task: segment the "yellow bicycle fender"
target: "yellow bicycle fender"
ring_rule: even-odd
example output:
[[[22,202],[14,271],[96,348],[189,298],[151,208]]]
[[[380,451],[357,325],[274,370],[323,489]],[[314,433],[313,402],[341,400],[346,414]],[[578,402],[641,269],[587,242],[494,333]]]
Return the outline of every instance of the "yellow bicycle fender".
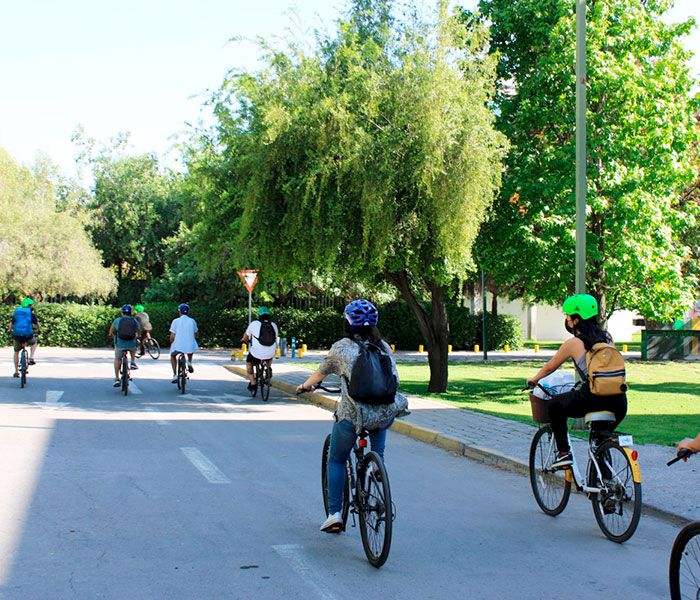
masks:
[[[624,446],[623,449],[627,455],[631,465],[632,470],[633,480],[636,483],[642,483],[641,470],[638,461],[632,458],[632,450]]]

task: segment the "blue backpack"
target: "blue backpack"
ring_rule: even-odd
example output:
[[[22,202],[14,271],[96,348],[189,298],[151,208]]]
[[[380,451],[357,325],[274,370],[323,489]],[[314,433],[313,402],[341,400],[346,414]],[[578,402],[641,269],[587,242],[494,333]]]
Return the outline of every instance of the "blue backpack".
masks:
[[[34,332],[32,325],[32,313],[30,308],[23,308],[19,307],[14,310],[13,317],[13,323],[12,334],[15,336],[32,336]]]

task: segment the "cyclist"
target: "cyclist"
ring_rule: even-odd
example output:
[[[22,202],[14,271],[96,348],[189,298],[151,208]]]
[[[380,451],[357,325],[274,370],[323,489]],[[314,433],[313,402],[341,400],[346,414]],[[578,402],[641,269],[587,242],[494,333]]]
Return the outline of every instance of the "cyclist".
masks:
[[[258,319],[252,321],[248,326],[242,338],[241,342],[250,342],[250,350],[246,359],[246,368],[249,382],[248,386],[248,390],[252,392],[256,389],[256,384],[254,372],[254,366],[263,363],[267,363],[271,370],[271,366],[277,346],[278,332],[278,327],[271,319],[270,309],[263,306],[258,308]]]
[[[558,451],[552,468],[565,468],[571,465],[573,461],[568,438],[567,417],[583,417],[588,412],[605,410],[614,412],[616,418],[615,427],[625,418],[627,410],[627,399],[625,393],[606,396],[596,396],[590,392],[587,379],[586,354],[596,342],[613,343],[609,333],[600,328],[598,321],[598,303],[594,297],[586,294],[578,294],[570,297],[562,304],[565,315],[565,329],[574,336],[565,341],[551,359],[532,378],[528,379],[528,385],[533,386],[541,379],[557,370],[561,365],[569,359],[573,360],[582,379],[581,385],[570,391],[557,395],[548,402],[548,412]]]
[[[38,344],[35,336],[40,330],[37,318],[33,310],[34,301],[27,297],[22,300],[19,307],[14,310],[9,327],[9,331],[13,338],[14,358],[14,370],[13,377],[19,377],[18,367],[19,365],[19,355],[22,343],[30,346],[30,358],[27,364],[32,365],[36,364],[34,358]]]
[[[138,321],[132,317],[132,308],[130,304],[126,304],[121,307],[120,316],[114,319],[109,331],[109,336],[114,338],[114,364],[115,378],[114,387],[120,387],[120,367],[122,352],[127,349],[131,356],[130,369],[138,369],[135,360],[138,333],[140,328]]]
[[[178,306],[179,317],[173,320],[170,327],[170,354],[173,377],[171,383],[177,383],[177,353],[183,353],[187,355],[188,363],[188,371],[193,374],[194,370],[192,363],[193,353],[198,351],[199,347],[196,340],[198,336],[198,327],[196,321],[188,316],[190,308],[187,304],[183,303]]]
[[[138,347],[137,358],[142,357],[145,351],[144,339],[150,338],[150,332],[152,331],[152,327],[148,313],[145,312],[145,308],[141,303],[134,306],[135,313],[134,318],[139,322],[140,328],[137,343]]]
[[[317,371],[313,373],[297,388],[298,392],[309,391],[329,374],[340,375],[341,387],[341,400],[334,415],[335,421],[331,435],[327,471],[329,513],[319,530],[330,533],[339,533],[342,528],[342,504],[346,475],[345,466],[357,438],[358,432],[363,428],[368,429],[371,447],[383,460],[387,431],[396,416],[407,408],[407,399],[397,392],[391,404],[370,404],[355,402],[348,392],[348,388],[355,364],[360,354],[360,345],[369,343],[377,346],[390,358],[391,374],[398,387],[398,374],[390,346],[382,339],[376,327],[378,320],[378,311],[372,303],[363,299],[351,301],[343,311],[344,337],[333,344]]]

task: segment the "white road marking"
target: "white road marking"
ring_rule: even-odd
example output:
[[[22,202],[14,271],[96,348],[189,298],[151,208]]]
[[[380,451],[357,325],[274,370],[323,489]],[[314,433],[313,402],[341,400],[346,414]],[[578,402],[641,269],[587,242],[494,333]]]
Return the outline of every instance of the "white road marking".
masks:
[[[170,423],[169,421],[160,419],[156,419],[157,420],[155,422],[159,425],[169,425]],[[159,410],[155,408],[150,407],[146,409],[149,412],[155,413],[159,413],[160,411]]]
[[[52,409],[60,408],[68,405],[70,403],[59,402],[60,398],[64,395],[64,391],[54,391],[48,390],[46,394],[45,404],[41,406]]]
[[[272,546],[274,550],[287,561],[295,572],[313,589],[317,596],[323,600],[336,600],[338,597],[326,584],[323,577],[302,554],[303,546],[296,544],[284,544]]]
[[[133,394],[138,395],[142,394],[142,392],[135,383],[134,381],[130,381],[129,384],[129,393]]]
[[[181,451],[209,482],[215,484],[226,484],[231,482],[197,447],[180,447]]]

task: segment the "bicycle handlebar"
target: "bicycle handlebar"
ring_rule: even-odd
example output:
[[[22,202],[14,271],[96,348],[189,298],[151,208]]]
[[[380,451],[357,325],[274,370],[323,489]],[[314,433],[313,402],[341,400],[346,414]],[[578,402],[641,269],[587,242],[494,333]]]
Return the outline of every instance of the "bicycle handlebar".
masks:
[[[667,462],[667,466],[670,466],[675,463],[682,459],[686,459],[691,456],[694,452],[687,448],[682,448],[678,453],[675,458]]]
[[[320,389],[329,393],[340,393],[341,389],[339,388],[333,388],[324,386],[321,384],[315,384],[311,389],[297,390],[296,395],[300,395],[304,393],[308,393]]]

